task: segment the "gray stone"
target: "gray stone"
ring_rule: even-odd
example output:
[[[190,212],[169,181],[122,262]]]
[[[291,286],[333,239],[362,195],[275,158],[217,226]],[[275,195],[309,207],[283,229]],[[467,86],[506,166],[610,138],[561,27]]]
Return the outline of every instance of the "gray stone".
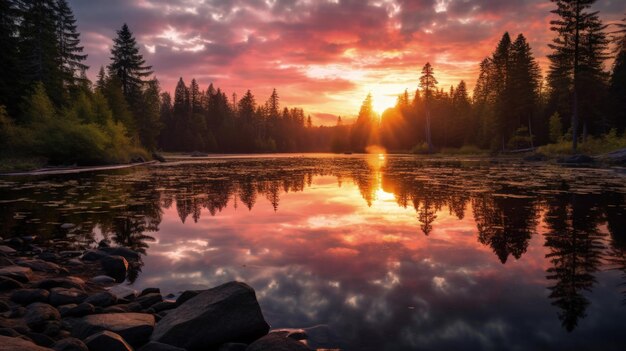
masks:
[[[159,322],[152,335],[151,340],[185,348],[191,351],[209,348],[216,348],[220,345],[229,342],[249,343],[267,334],[270,327],[264,319],[253,289],[244,283],[236,282],[230,282],[208,290],[187,301],[175,309],[170,311]],[[203,330],[199,334],[197,330]]]
[[[159,294],[161,293],[159,288],[150,287],[148,288],[143,289],[139,295],[140,296],[142,296],[153,293],[157,293]]]
[[[102,331],[88,337],[84,342],[90,351],[133,351],[133,348],[119,335],[113,332],[107,331]]]
[[[89,351],[88,347],[86,346],[84,342],[76,338],[69,337],[58,341],[54,344],[52,348],[56,351]]]
[[[4,276],[0,276],[0,291],[5,290],[9,290],[21,288],[23,287],[23,284],[16,280],[9,277]]]
[[[60,320],[60,313],[52,306],[48,304],[42,303],[34,303],[27,306],[26,311],[24,318],[26,323],[31,329],[35,330],[39,330],[44,327],[47,321],[55,320],[56,321]]]
[[[109,255],[105,252],[100,250],[86,250],[83,254],[81,258],[82,260],[89,261],[97,261]]]
[[[8,277],[18,281],[22,283],[26,283],[30,281],[33,277],[33,273],[31,269],[27,267],[23,267],[15,265],[11,266],[0,268],[0,276]]]
[[[178,305],[180,305],[192,298],[198,295],[202,292],[207,290],[189,290],[185,291],[177,298],[176,303]]]
[[[282,329],[275,329],[270,332],[271,333],[278,333],[283,336],[296,340],[304,340],[308,338],[308,336],[305,330],[303,329],[284,328]]]
[[[28,267],[35,271],[45,272],[52,273],[58,273],[62,270],[60,266],[54,263],[38,259],[34,259],[32,260],[22,260],[17,262],[18,266]]]
[[[99,275],[97,276],[92,278],[89,280],[97,284],[104,285],[113,284],[117,281],[115,279],[109,276],[105,275]]]
[[[127,271],[129,266],[128,262],[124,257],[120,256],[110,256],[100,259],[101,265],[106,274],[117,280],[115,281],[122,282],[126,277]]]
[[[43,289],[19,289],[21,290],[16,290],[12,292],[10,299],[14,302],[22,305],[26,305],[30,304],[34,302],[47,302],[50,294],[47,290]]]
[[[152,310],[156,313],[167,310],[170,310],[176,308],[177,306],[175,302],[167,301],[163,301],[152,305],[150,308]]]
[[[73,228],[77,226],[76,225],[72,223],[64,223],[60,225],[61,229],[68,230]]]
[[[111,331],[116,333],[123,337],[128,343],[134,347],[141,346],[147,342],[154,328],[155,322],[154,316],[150,314],[140,313],[115,313],[113,314],[102,314],[90,315],[82,318],[79,322],[75,324],[72,332],[73,336],[83,339],[95,333],[105,330]]]
[[[162,297],[160,293],[150,293],[139,297],[134,300],[134,302],[139,303],[142,307],[144,309],[148,308],[153,305],[155,304],[163,301]]]
[[[81,278],[70,276],[69,277],[59,278],[55,278],[45,279],[36,283],[36,288],[50,289],[58,287],[67,288],[75,288],[80,290],[84,290],[84,286],[85,282]]]
[[[8,246],[4,245],[0,245],[0,253],[9,254],[13,254],[17,251],[12,248]]]
[[[257,340],[251,344],[246,348],[246,351],[265,351],[269,350],[276,351],[311,351],[311,349],[301,342],[295,340],[279,333],[271,333]]]
[[[52,288],[50,291],[50,295],[49,300],[50,304],[54,306],[58,306],[68,304],[79,304],[83,302],[88,296],[83,290],[74,288],[63,288],[59,287],[57,288]]]
[[[149,342],[138,350],[139,351],[185,351],[187,350],[178,347],[166,344],[155,342]]]
[[[126,286],[120,284],[112,287],[108,288],[108,291],[115,295],[118,299],[132,298],[136,298],[137,291],[133,289]]]
[[[95,313],[95,308],[92,304],[84,302],[82,303],[77,305],[67,310],[62,311],[61,314],[64,317],[83,317],[83,316]]]
[[[51,351],[52,349],[46,347],[42,347],[37,345],[32,342],[18,337],[0,336],[0,345],[2,345],[2,350],[9,351]]]
[[[101,307],[106,307],[115,304],[117,301],[117,297],[109,291],[105,291],[103,292],[97,293],[86,298],[84,301],[93,305]]]
[[[24,335],[34,342],[34,343],[40,346],[47,347],[52,347],[52,346],[55,342],[53,339],[48,336],[44,334],[32,332],[29,332]],[[0,348],[1,350],[1,345]]]

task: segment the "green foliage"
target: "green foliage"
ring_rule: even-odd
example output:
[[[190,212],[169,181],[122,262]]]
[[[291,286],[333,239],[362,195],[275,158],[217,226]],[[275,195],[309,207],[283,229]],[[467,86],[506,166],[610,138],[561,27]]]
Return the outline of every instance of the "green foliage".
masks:
[[[541,147],[537,150],[543,154],[555,156],[560,155],[565,155],[577,153],[581,153],[589,155],[594,155],[606,153],[620,149],[626,148],[626,135],[619,135],[616,129],[613,129],[608,133],[599,137],[589,136],[585,142],[580,144],[576,151],[572,150],[571,145],[571,141],[564,138],[559,143],[552,143]]]
[[[488,151],[484,149],[482,149],[474,145],[463,145],[462,147],[458,148],[443,148],[440,152],[441,154],[448,155],[483,155],[487,153]]]
[[[411,153],[416,154],[427,154],[431,152],[431,151],[427,142],[423,142],[419,144],[417,144],[411,149]]]
[[[529,148],[532,146],[532,137],[529,133],[528,128],[524,127],[521,127],[516,130],[514,134],[509,140],[507,144],[508,149],[515,150]]]
[[[549,137],[551,142],[553,143],[557,143],[562,139],[563,135],[562,129],[563,129],[562,125],[561,118],[558,112],[555,112],[554,114],[550,116],[549,123]]]
[[[47,94],[43,82],[37,82],[34,86],[33,91],[29,98],[24,101],[22,109],[24,112],[21,120],[24,124],[31,123],[36,123],[51,120],[55,118],[56,112],[53,104]]]

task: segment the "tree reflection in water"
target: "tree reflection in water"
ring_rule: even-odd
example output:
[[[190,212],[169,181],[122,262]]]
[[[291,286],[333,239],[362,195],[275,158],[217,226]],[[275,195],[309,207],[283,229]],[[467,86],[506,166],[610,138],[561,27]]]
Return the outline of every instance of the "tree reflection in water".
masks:
[[[584,295],[593,289],[597,271],[610,268],[622,271],[626,283],[626,233],[624,197],[619,184],[600,184],[591,191],[580,191],[590,179],[579,180],[572,172],[521,170],[519,164],[515,167],[456,162],[427,162],[403,157],[375,160],[355,157],[337,158],[288,159],[218,161],[112,172],[106,174],[22,179],[0,183],[0,230],[15,235],[37,232],[43,238],[62,238],[66,233],[59,231],[58,223],[80,223],[81,240],[95,243],[97,231],[118,245],[126,246],[144,255],[149,254],[150,244],[156,240],[151,234],[158,231],[164,211],[174,206],[181,222],[199,222],[204,212],[216,217],[228,206],[244,206],[248,211],[264,202],[257,199],[263,196],[276,213],[289,204],[281,203],[281,195],[293,192],[302,192],[313,185],[316,176],[334,176],[338,187],[349,181],[356,185],[364,202],[370,207],[380,192],[392,194],[397,206],[415,209],[415,228],[432,239],[440,220],[451,215],[460,220],[473,215],[477,241],[491,250],[503,265],[511,258],[519,261],[527,251],[531,240],[540,231],[544,236],[548,266],[546,275],[551,303],[558,308],[558,316],[564,329],[572,331],[584,316],[591,301]],[[132,283],[141,271],[141,264],[135,267],[128,280]],[[611,236],[604,235],[601,228],[605,223]]]

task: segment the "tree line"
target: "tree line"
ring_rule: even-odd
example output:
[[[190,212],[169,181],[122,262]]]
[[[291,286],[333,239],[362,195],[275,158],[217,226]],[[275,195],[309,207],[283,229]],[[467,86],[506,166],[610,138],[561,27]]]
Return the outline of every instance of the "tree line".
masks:
[[[0,157],[31,156],[43,158],[52,163],[88,163],[121,162],[150,157],[149,152],[157,150],[188,152],[285,152],[316,151],[361,152],[371,145],[380,145],[391,151],[432,152],[439,149],[469,145],[494,151],[530,148],[541,144],[570,142],[574,150],[591,136],[623,134],[626,124],[626,21],[609,28],[590,7],[596,0],[552,0],[556,19],[550,22],[555,39],[550,43],[549,68],[544,79],[525,35],[519,33],[514,40],[505,32],[491,55],[482,61],[474,90],[471,96],[464,80],[446,90],[438,85],[436,67],[428,63],[424,66],[415,93],[405,92],[398,97],[396,106],[377,116],[372,107],[372,95],[366,97],[354,123],[343,124],[340,117],[334,127],[315,126],[302,109],[281,106],[277,90],[260,103],[249,89],[240,99],[210,84],[204,91],[193,78],[188,85],[180,79],[173,94],[162,92],[152,70],[139,51],[139,46],[128,26],[124,23],[113,40],[109,65],[100,68],[96,83],[86,77],[86,59],[74,15],[66,0],[0,0]],[[604,68],[610,58],[615,58],[611,68]]]

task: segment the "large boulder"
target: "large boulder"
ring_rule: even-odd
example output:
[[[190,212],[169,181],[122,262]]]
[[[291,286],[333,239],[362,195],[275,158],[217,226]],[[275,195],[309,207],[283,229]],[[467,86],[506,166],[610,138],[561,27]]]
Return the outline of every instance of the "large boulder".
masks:
[[[269,326],[263,316],[254,291],[250,286],[240,282],[230,282],[215,288],[207,290],[192,298],[170,312],[159,321],[150,340],[185,348],[191,351],[215,348],[222,344],[229,342],[236,342],[249,343],[267,334],[269,330]]]
[[[57,287],[68,288],[74,288],[84,290],[85,282],[80,278],[71,276],[67,276],[69,277],[44,279],[36,283],[37,288],[47,289],[51,289]]]
[[[114,256],[121,256],[125,258],[127,260],[137,260],[140,258],[140,254],[135,251],[132,250],[125,247],[104,247],[99,249],[104,252],[105,252],[109,255]]]
[[[9,277],[4,276],[0,276],[0,291],[5,290],[9,290],[21,288],[23,287],[23,284],[16,280]]]
[[[31,268],[34,271],[53,273],[59,273],[64,269],[58,265],[54,263],[38,259],[30,259],[28,260],[22,260],[17,263],[20,266]]]
[[[52,349],[46,347],[42,347],[37,345],[30,341],[21,338],[5,336],[0,335],[0,341],[1,349],[5,351],[52,351]]]
[[[24,319],[29,328],[34,329],[32,330],[40,329],[45,326],[48,321],[56,321],[60,320],[61,316],[57,309],[50,305],[43,303],[36,302],[31,304],[26,308],[26,312],[24,316]]]
[[[311,349],[301,342],[300,342],[288,337],[282,333],[271,333],[257,340],[251,344],[246,348],[246,351],[266,351],[270,350],[275,351],[311,351]]]
[[[22,283],[26,283],[30,281],[33,277],[33,273],[31,269],[27,267],[15,266],[8,266],[6,267],[0,268],[0,276],[7,277],[18,281]]]
[[[100,260],[102,267],[106,274],[107,275],[112,277],[117,280],[115,281],[122,282],[126,277],[129,265],[128,262],[124,257],[120,256],[107,256]]]
[[[79,304],[83,302],[88,296],[83,290],[74,288],[52,288],[50,291],[50,295],[49,300],[51,305],[57,306],[69,304]]]
[[[144,313],[110,313],[108,314],[97,314],[84,317],[73,326],[72,333],[76,338],[84,339],[95,333],[105,330],[111,331],[120,335],[131,345],[135,347],[141,346],[147,342],[154,328],[155,320],[153,315]]]
[[[57,341],[53,346],[54,351],[89,351],[88,347],[84,343],[84,342],[80,340],[75,338],[70,337]]]
[[[23,305],[27,305],[36,302],[47,302],[50,294],[47,290],[43,289],[20,289],[12,292],[10,299],[14,302]]]
[[[108,331],[103,331],[95,334],[84,340],[84,342],[90,351],[133,351],[133,348],[119,335],[115,333]]]

